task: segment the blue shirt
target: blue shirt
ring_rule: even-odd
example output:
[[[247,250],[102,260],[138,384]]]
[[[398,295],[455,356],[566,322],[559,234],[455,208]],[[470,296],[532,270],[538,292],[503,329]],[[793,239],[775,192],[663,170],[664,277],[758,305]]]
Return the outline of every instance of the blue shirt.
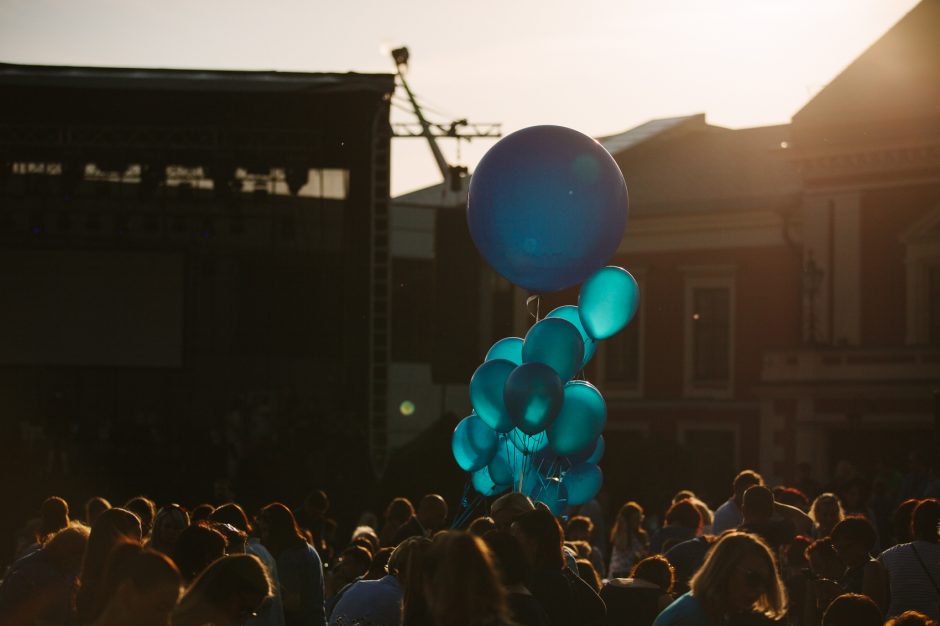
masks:
[[[330,626],[368,625],[373,626],[400,626],[401,619],[402,590],[398,580],[393,575],[388,575],[378,580],[362,580],[350,585],[334,608],[329,621]]]
[[[322,626],[326,625],[324,598],[324,585],[322,563],[316,550],[309,544],[285,550],[276,556],[286,626]]]
[[[681,596],[661,612],[652,626],[712,626],[702,605],[689,592]]]

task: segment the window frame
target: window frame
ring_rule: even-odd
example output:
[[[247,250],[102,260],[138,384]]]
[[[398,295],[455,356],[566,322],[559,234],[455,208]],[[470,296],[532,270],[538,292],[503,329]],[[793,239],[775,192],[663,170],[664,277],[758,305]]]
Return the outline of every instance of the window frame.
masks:
[[[708,398],[723,399],[732,398],[734,393],[736,342],[735,332],[736,316],[735,266],[700,266],[680,268],[684,275],[684,313],[683,396],[690,398]],[[695,289],[718,288],[727,289],[729,298],[728,333],[728,377],[725,385],[708,384],[704,385],[694,379],[694,350],[693,331],[694,295]]]

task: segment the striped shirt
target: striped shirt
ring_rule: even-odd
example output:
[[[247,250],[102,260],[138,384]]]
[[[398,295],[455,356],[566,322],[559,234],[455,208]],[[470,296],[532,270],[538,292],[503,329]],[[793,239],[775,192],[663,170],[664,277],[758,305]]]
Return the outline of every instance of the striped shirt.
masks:
[[[908,610],[915,610],[925,614],[935,620],[940,619],[940,611],[938,607],[940,596],[934,584],[940,585],[940,545],[919,540],[912,543],[897,545],[883,552],[878,559],[888,572],[890,588],[890,604],[887,617],[894,617]],[[917,554],[928,569],[933,580],[933,584],[918,560]],[[914,551],[916,545],[917,556]]]

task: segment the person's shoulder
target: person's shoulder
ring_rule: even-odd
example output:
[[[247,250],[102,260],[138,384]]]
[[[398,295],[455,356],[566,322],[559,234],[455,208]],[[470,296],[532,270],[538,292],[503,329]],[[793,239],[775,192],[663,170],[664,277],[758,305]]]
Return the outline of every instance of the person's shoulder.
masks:
[[[910,543],[903,544],[898,544],[886,549],[878,556],[878,560],[883,562],[887,561],[889,562],[897,558],[903,549],[910,550]]]
[[[690,593],[686,593],[678,598],[662,611],[655,621],[653,626],[699,626],[699,624],[707,624],[707,620],[703,622],[700,618],[705,615],[699,603]]]

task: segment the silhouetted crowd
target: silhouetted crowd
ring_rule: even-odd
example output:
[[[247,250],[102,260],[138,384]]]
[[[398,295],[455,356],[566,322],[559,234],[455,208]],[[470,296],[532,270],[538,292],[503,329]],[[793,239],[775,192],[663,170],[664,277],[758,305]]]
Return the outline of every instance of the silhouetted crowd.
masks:
[[[940,475],[914,454],[907,474],[882,471],[868,482],[848,463],[840,464],[832,481],[823,487],[811,479],[807,467],[792,486],[767,487],[759,473],[745,469],[734,478],[728,499],[713,510],[690,490],[676,492],[659,525],[631,500],[609,517],[596,499],[559,518],[521,493],[509,492],[478,507],[465,501],[456,511],[439,495],[427,494],[415,506],[406,498],[393,498],[381,517],[366,512],[347,541],[340,541],[327,494],[313,491],[296,510],[275,502],[250,515],[236,502],[187,508],[138,496],[116,507],[100,496],[87,500],[79,514],[62,498],[49,496],[17,535],[14,560],[0,581],[0,626],[40,625],[85,626],[232,626],[242,624],[280,626],[718,626],[780,624],[799,626],[935,626],[940,618]]]

